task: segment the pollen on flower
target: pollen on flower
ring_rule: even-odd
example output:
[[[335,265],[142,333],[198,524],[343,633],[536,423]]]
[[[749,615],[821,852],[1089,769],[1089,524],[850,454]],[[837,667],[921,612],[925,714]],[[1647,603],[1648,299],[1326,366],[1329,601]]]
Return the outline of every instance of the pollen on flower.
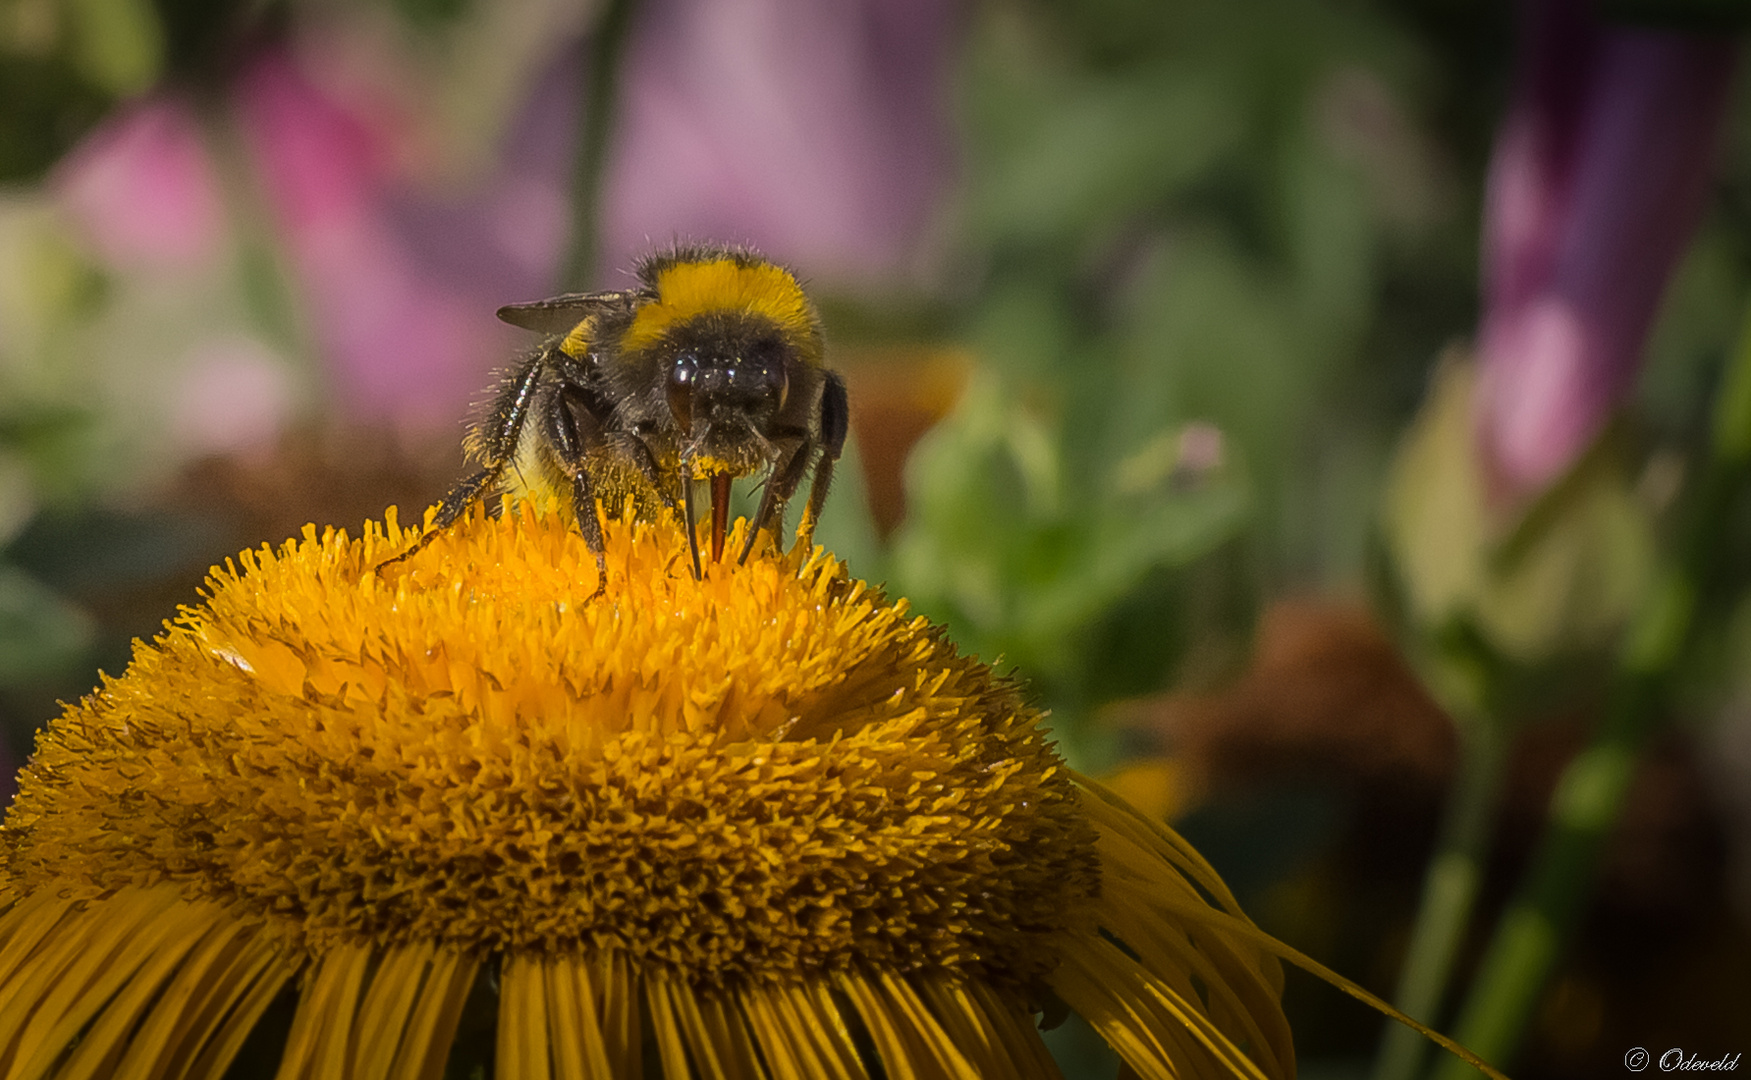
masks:
[[[595,562],[562,516],[524,510],[461,523],[404,565],[372,571],[411,538],[392,524],[354,541],[333,530],[245,554],[210,579],[206,604],[185,611],[156,642],[138,646],[132,669],[68,711],[43,739],[2,833],[0,881],[14,894],[50,881],[79,898],[171,879],[189,895],[266,917],[298,947],[319,952],[346,942],[440,941],[479,951],[580,944],[665,962],[697,980],[839,968],[855,957],[898,970],[931,967],[1032,982],[1054,963],[1037,940],[1067,928],[1098,889],[1093,830],[1077,815],[1070,781],[1016,689],[947,644],[938,630],[847,575],[834,560],[757,559],[692,580],[672,525],[612,525],[608,533],[609,590],[594,601]]]

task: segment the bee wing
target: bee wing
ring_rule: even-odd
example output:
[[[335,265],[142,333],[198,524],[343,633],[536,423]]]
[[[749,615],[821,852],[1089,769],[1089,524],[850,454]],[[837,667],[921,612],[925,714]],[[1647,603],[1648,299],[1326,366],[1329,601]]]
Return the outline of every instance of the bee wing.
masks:
[[[588,317],[631,310],[643,294],[635,291],[603,291],[599,292],[565,294],[540,301],[507,305],[497,310],[497,318],[511,325],[544,334],[564,334]]]

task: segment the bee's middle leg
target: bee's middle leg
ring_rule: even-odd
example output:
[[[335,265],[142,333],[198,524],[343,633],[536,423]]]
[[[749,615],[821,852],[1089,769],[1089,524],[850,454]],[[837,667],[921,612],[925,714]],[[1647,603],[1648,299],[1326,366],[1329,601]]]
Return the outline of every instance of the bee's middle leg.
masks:
[[[809,497],[798,530],[799,543],[807,547],[812,546],[814,531],[825,504],[836,464],[842,454],[849,432],[849,411],[847,393],[843,380],[835,373],[828,371],[821,402],[819,458],[813,475]]]
[[[594,418],[586,414],[586,420],[593,426],[582,431],[577,417],[563,395],[555,394],[544,405],[542,419],[549,445],[565,471],[572,478],[574,511],[579,529],[595,559],[598,572],[598,583],[591,599],[604,594],[607,577],[603,528],[587,460],[586,436],[593,442],[600,442],[599,429],[594,426]]]
[[[605,593],[606,577],[605,540],[589,471],[580,464],[573,474],[573,501],[579,529],[594,556],[598,572],[598,583],[592,598]]]
[[[782,464],[775,464],[766,482],[760,503],[738,559],[738,564],[745,564],[762,529],[771,521],[775,547],[781,555],[783,551],[782,523],[784,508],[795,491],[807,467],[814,448],[811,442],[805,439],[799,442]]]
[[[810,493],[798,529],[799,544],[812,548],[814,531],[823,508],[833,475],[836,459],[823,453],[812,478]]]

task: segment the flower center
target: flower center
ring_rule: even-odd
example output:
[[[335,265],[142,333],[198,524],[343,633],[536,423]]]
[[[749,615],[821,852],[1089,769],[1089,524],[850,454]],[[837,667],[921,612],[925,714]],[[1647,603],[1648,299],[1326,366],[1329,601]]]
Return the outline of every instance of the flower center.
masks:
[[[209,581],[210,599],[137,654],[131,670],[70,710],[46,734],[0,836],[0,892],[54,881],[91,894],[161,878],[275,924],[300,946],[320,951],[342,942],[440,940],[483,951],[581,944],[668,962],[702,980],[876,963],[897,970],[936,968],[1028,981],[1052,962],[1046,939],[1071,925],[1099,889],[1091,830],[1081,822],[1063,766],[1016,689],[829,559],[758,558],[691,580],[682,535],[671,525],[609,524],[607,593],[594,601],[594,558],[560,514],[523,512],[462,522],[406,563],[372,572],[413,538],[393,525],[354,541],[334,532],[247,554]]]

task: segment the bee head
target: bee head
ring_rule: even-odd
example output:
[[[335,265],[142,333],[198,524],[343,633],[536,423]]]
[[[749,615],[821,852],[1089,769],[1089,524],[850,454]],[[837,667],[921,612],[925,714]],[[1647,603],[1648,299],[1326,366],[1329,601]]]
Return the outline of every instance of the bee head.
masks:
[[[679,327],[671,334],[663,392],[675,425],[685,442],[701,454],[733,461],[749,457],[749,464],[765,457],[767,436],[789,400],[792,378],[800,361],[777,327],[758,318],[739,314],[701,316]]]

